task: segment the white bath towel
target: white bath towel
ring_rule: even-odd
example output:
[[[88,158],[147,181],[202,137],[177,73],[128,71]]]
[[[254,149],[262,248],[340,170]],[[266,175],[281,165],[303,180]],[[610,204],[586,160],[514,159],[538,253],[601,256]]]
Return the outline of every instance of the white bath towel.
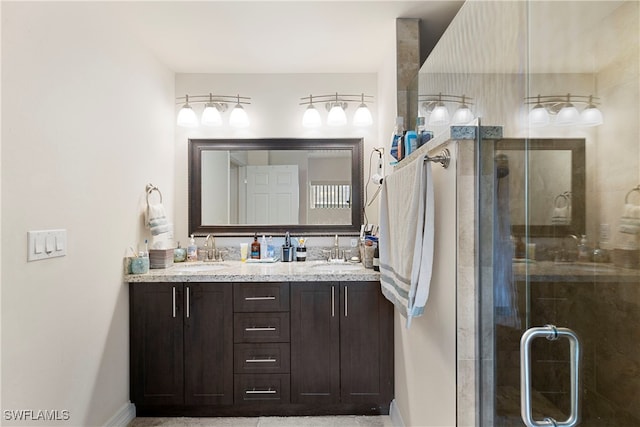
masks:
[[[627,234],[638,234],[640,231],[640,206],[628,203],[624,205],[622,217],[621,216],[619,227],[619,232]]]
[[[433,262],[434,234],[434,194],[431,176],[431,163],[425,160],[425,156],[420,156],[414,161],[398,170],[384,179],[381,195],[380,212],[379,252],[382,292],[398,309],[407,319],[408,328],[412,318],[423,314],[429,293]]]

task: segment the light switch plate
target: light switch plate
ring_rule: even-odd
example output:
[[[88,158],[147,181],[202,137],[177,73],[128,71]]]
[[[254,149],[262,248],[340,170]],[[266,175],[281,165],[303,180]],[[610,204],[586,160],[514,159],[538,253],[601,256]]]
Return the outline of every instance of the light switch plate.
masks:
[[[56,229],[52,230],[43,230],[29,231],[27,232],[28,242],[28,252],[27,261],[35,261],[57,257],[66,256],[67,252],[67,233],[65,229]]]

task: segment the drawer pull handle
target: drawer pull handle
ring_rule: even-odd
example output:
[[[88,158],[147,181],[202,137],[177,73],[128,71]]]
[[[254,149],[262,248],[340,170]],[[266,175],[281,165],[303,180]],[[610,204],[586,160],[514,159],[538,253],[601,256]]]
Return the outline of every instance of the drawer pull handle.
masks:
[[[275,359],[268,357],[270,358],[262,359],[246,359],[245,362],[248,363],[273,363],[277,362],[277,359]]]
[[[277,392],[276,390],[272,390],[270,387],[268,390],[256,390],[255,388],[252,390],[246,390],[245,393],[248,394],[276,394]]]
[[[274,296],[258,296],[254,297],[245,297],[245,301],[259,301],[270,300],[274,300],[277,298]]]
[[[245,328],[245,331],[250,332],[269,331],[276,331],[276,327],[272,327],[268,326],[270,327],[253,327]]]

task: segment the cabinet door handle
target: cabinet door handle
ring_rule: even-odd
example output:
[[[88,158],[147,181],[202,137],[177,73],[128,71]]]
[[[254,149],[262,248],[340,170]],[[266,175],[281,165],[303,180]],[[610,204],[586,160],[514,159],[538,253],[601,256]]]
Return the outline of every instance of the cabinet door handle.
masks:
[[[331,289],[331,317],[335,317],[335,286],[332,286]]]
[[[245,331],[249,332],[266,331],[276,331],[276,327],[272,327],[268,326],[270,327],[251,327],[245,328]]]
[[[190,316],[190,288],[188,287],[186,287],[186,317],[189,318]]]
[[[258,296],[254,297],[245,297],[245,301],[257,301],[270,300],[274,300],[277,298],[274,296]]]
[[[172,313],[174,319],[176,316],[176,289],[174,286],[172,289]]]
[[[245,362],[248,363],[274,363],[278,360],[270,357],[267,358],[263,359],[246,359]]]
[[[348,288],[349,287],[345,286],[345,309],[344,314],[345,312],[345,317],[348,317]]]
[[[276,394],[277,392],[276,390],[272,390],[270,387],[268,390],[254,390],[256,389],[251,390],[247,390],[246,389],[245,394]]]

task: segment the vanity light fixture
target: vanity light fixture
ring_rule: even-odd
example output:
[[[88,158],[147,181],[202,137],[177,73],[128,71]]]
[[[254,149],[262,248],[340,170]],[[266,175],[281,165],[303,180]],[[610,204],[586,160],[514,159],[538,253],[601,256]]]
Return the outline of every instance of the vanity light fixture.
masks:
[[[177,121],[177,125],[183,127],[197,127],[199,123],[197,116],[191,105],[204,104],[204,108],[201,118],[200,123],[205,126],[220,126],[223,124],[222,115],[228,108],[228,103],[235,102],[235,106],[231,113],[229,120],[229,124],[234,127],[245,127],[249,126],[249,120],[246,112],[242,106],[250,103],[251,98],[238,95],[214,95],[210,93],[207,95],[195,95],[191,96],[187,94],[183,97],[176,97],[177,102],[176,105],[182,105],[178,113]]]
[[[309,97],[310,101],[308,106],[304,113],[302,123],[305,128],[316,128],[321,127],[322,123],[320,114],[313,104],[313,97],[311,94]]]
[[[307,105],[302,121],[302,125],[307,128],[320,127],[322,122],[320,114],[313,104],[314,101],[325,103],[325,107],[329,112],[327,118],[327,125],[334,127],[346,125],[348,122],[345,110],[348,106],[348,102],[359,102],[359,106],[355,112],[353,119],[354,126],[370,126],[373,122],[372,115],[366,104],[372,102],[373,96],[363,94],[357,95],[351,95],[341,94],[337,93],[329,95],[311,95],[301,98],[300,105]]]
[[[531,127],[542,127],[551,124],[558,126],[597,126],[603,124],[603,117],[601,112],[596,106],[599,98],[592,95],[573,95],[569,93],[565,95],[556,95],[546,96],[538,95],[534,97],[525,97],[525,104],[534,105],[532,109],[529,113],[529,123]],[[580,113],[573,103],[582,103],[587,105],[585,109]],[[556,115],[555,121],[552,123],[551,116]]]
[[[462,125],[470,123],[475,117],[468,105],[474,105],[469,101],[473,99],[464,95],[450,95],[440,93],[436,95],[419,95],[418,100],[422,110],[428,118],[428,124],[431,126],[445,126],[450,123],[456,125]],[[445,103],[451,103],[458,106],[451,120],[449,111]]]

